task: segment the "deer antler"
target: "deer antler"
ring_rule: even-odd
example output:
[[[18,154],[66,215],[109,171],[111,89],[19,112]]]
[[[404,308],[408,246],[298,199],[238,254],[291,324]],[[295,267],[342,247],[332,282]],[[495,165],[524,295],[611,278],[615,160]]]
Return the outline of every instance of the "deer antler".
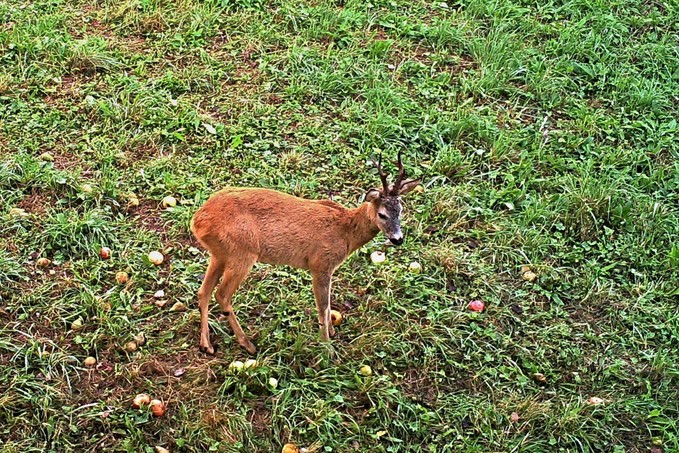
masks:
[[[383,193],[386,197],[389,191],[387,176],[383,171],[381,166],[382,154],[380,151],[379,159],[376,165],[379,175],[383,185]]]
[[[398,155],[397,165],[398,169],[398,174],[395,180],[393,185],[391,194],[395,196],[399,194],[401,187],[402,182],[405,177],[405,171],[402,162],[401,158],[402,154],[400,149]]]

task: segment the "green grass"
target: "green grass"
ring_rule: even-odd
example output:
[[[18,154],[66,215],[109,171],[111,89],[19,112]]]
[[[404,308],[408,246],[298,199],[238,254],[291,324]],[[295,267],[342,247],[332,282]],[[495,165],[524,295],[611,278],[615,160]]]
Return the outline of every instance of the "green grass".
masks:
[[[679,125],[679,10],[674,2],[573,0],[530,3],[516,0],[427,2],[394,0],[301,2],[245,0],[11,1],[0,3],[0,452],[152,451],[157,444],[174,451],[277,452],[287,441],[318,451],[412,452],[480,451],[679,451]],[[219,352],[214,358],[198,353],[199,323],[195,297],[208,259],[191,238],[187,225],[194,211],[212,192],[229,185],[267,186],[298,195],[356,205],[366,189],[380,182],[369,163],[380,151],[392,159],[402,148],[410,175],[424,177],[425,193],[408,195],[404,224],[406,244],[389,251],[388,266],[371,266],[369,252],[381,247],[381,236],[351,257],[336,273],[332,305],[346,316],[330,349],[319,342],[309,275],[301,271],[257,265],[236,296],[236,311],[258,348],[258,369],[233,374],[227,365],[246,358],[214,303],[210,323]],[[131,398],[143,391],[168,402],[168,414],[158,419],[131,407]],[[164,250],[168,260],[158,268],[143,259],[153,249]],[[148,341],[136,351],[127,353],[123,346],[141,332]],[[487,311],[475,314],[465,307],[473,299],[485,300]],[[164,210],[159,202],[168,194],[181,200],[177,208]],[[521,266],[529,266],[538,276],[533,282],[523,280]],[[114,278],[117,271],[128,271],[132,281],[122,286]],[[163,288],[168,304],[160,308],[152,295]],[[99,259],[100,246],[112,248],[112,260]],[[411,261],[421,262],[423,274],[407,272]],[[370,378],[357,373],[365,363],[375,371]],[[40,256],[53,260],[45,269],[34,265]],[[88,370],[82,362],[90,354],[99,362]],[[173,303],[184,302],[188,311],[170,312]],[[593,395],[605,400],[600,406],[587,404]],[[128,205],[135,194],[141,205]]]

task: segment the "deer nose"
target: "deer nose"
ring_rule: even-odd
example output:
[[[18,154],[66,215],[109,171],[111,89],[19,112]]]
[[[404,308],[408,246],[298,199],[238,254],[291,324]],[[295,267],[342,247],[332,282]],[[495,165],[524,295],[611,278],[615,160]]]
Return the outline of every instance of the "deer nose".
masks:
[[[401,237],[395,238],[389,238],[392,244],[396,245],[400,245],[402,244],[404,240],[402,236]]]

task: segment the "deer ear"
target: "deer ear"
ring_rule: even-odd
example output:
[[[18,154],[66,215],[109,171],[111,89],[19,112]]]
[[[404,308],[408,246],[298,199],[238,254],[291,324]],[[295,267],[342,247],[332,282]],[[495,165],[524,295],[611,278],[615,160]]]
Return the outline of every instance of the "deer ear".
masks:
[[[381,193],[378,189],[372,188],[367,191],[367,192],[365,196],[365,201],[368,202],[373,202],[377,200],[381,197]]]
[[[399,195],[403,195],[406,194],[414,189],[421,183],[421,179],[409,179],[401,183],[401,186],[399,191]]]

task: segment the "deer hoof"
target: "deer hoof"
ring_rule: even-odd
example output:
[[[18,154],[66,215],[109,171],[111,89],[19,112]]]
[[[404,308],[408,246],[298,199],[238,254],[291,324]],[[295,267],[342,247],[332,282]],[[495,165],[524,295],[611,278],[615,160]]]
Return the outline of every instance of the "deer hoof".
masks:
[[[247,339],[242,340],[244,341],[239,341],[239,343],[243,348],[247,350],[247,352],[253,355],[256,353],[256,349],[252,342]]]
[[[200,351],[206,354],[211,355],[215,355],[215,350],[213,346],[211,345],[205,346],[201,345],[199,348]]]

